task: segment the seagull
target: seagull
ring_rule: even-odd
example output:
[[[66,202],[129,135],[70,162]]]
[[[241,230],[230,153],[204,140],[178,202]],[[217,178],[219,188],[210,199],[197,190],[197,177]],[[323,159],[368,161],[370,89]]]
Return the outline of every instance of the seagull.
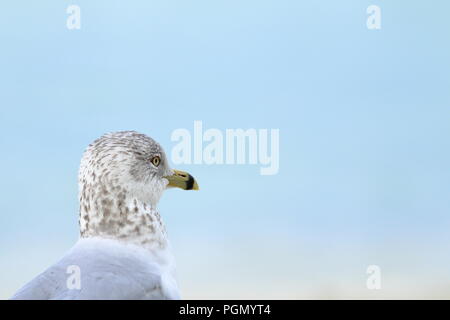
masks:
[[[30,300],[65,299],[63,300],[118,299],[148,300],[153,299],[181,299],[175,275],[175,261],[170,249],[170,245],[165,227],[156,206],[165,189],[175,187],[187,190],[199,190],[198,184],[190,174],[170,168],[165,154],[161,146],[149,136],[133,131],[123,131],[105,134],[88,146],[82,157],[78,176],[79,196],[79,219],[80,237],[76,244],[59,260],[16,292],[11,299]]]

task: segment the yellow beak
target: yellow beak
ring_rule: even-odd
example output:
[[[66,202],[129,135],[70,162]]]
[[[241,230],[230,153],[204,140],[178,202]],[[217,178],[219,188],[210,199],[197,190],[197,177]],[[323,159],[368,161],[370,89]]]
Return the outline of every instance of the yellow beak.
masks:
[[[182,171],[177,170],[173,170],[173,175],[163,177],[166,178],[169,182],[168,187],[176,187],[180,188],[184,190],[199,190],[199,187],[196,181],[189,173]]]

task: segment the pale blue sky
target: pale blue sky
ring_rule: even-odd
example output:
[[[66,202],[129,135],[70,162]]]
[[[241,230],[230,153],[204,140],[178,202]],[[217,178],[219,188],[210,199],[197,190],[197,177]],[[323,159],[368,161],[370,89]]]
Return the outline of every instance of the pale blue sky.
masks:
[[[448,1],[311,1],[279,0],[237,1],[74,1],[11,1],[0,6],[0,142],[1,152],[0,207],[0,298],[7,298],[14,290],[59,258],[78,238],[77,209],[77,171],[82,151],[91,141],[107,131],[138,130],[155,138],[170,153],[172,131],[178,128],[193,129],[193,120],[202,120],[204,128],[280,128],[280,170],[277,176],[259,176],[259,166],[181,165],[198,179],[201,192],[167,191],[159,206],[166,222],[178,262],[181,287],[185,297],[206,298],[416,297],[450,297],[450,141],[450,55]],[[367,265],[379,264],[383,277],[383,291],[369,292],[365,287]],[[366,29],[366,8],[373,3],[382,7],[382,30]],[[65,10],[70,3],[81,6],[81,30],[67,30]]]

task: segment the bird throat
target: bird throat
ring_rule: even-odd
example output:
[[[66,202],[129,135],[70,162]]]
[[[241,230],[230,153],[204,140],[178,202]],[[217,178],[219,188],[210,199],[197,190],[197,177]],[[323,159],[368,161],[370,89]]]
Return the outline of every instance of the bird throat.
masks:
[[[129,197],[123,192],[117,194],[113,196],[109,193],[101,192],[87,192],[83,189],[80,198],[80,214],[79,218],[80,234],[82,238],[97,237],[113,239],[125,242],[136,244],[152,250],[159,249],[165,249],[168,244],[166,229],[157,210],[150,205],[142,202],[135,198]]]

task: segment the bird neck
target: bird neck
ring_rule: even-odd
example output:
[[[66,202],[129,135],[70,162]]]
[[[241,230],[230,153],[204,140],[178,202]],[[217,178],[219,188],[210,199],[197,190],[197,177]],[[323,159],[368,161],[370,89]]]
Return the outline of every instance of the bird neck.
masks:
[[[89,197],[80,196],[80,212],[79,221],[81,238],[97,237],[117,240],[123,242],[135,244],[151,250],[164,249],[168,246],[168,241],[165,227],[157,210],[150,205],[144,203],[133,197],[128,197],[121,193],[112,198],[110,194],[106,195],[94,194]]]

